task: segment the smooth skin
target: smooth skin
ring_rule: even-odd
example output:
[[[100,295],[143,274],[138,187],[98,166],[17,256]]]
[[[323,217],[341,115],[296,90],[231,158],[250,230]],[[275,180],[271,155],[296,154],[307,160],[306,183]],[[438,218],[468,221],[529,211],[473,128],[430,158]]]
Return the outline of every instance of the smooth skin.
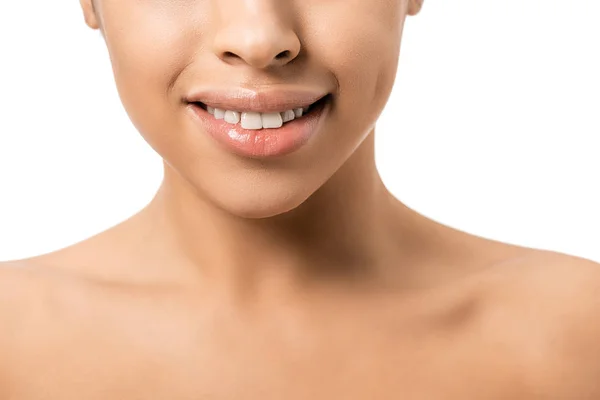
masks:
[[[124,222],[81,242],[45,255],[2,263],[0,270],[0,399],[170,400],[489,399],[600,399],[600,264],[578,257],[489,240],[445,226],[410,209],[386,189],[375,166],[374,145],[375,124],[390,95],[395,79],[405,18],[419,13],[420,0],[79,0],[87,26],[100,31],[106,43],[122,103],[141,136],[164,158],[164,182],[148,205]],[[197,128],[186,113],[182,97],[202,85],[251,87],[257,89],[307,86],[332,92],[334,100],[321,134],[297,152],[275,159],[248,159],[228,153]]]

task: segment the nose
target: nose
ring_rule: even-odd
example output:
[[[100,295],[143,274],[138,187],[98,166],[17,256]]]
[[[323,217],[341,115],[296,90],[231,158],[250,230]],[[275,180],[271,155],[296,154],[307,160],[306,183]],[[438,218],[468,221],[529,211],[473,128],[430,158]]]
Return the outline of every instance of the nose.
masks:
[[[287,64],[298,56],[301,46],[300,40],[294,30],[293,17],[293,9],[287,1],[277,0],[214,0],[214,7],[218,10],[220,22],[214,40],[214,50],[216,55],[225,62],[232,64],[244,63],[252,67],[262,69]]]

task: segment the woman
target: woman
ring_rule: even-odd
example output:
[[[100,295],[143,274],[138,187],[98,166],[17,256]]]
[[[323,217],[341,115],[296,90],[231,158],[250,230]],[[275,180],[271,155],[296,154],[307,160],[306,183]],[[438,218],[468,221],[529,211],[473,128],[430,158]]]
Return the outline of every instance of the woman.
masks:
[[[475,399],[600,398],[600,301],[600,268],[591,261],[558,253],[515,246],[470,235],[428,219],[401,203],[383,185],[374,162],[374,126],[390,95],[395,78],[405,17],[419,13],[420,0],[201,0],[80,0],[86,24],[104,36],[122,103],[138,131],[164,159],[164,181],[153,199],[143,210],[117,226],[70,247],[36,257],[5,263],[0,270],[0,399]]]

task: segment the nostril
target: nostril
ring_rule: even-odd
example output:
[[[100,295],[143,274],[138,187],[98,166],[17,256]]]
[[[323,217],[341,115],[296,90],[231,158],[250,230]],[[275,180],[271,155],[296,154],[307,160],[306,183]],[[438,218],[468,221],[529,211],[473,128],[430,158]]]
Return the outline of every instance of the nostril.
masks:
[[[284,51],[280,53],[276,56],[276,60],[277,59],[287,58],[289,56],[290,52],[291,51],[288,50]]]
[[[224,57],[227,58],[238,58],[238,55],[232,52],[228,51],[224,52]]]

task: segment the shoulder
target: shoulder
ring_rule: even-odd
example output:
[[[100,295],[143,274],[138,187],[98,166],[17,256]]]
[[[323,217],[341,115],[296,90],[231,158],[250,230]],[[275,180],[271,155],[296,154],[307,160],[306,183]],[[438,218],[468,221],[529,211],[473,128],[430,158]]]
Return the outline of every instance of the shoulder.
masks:
[[[23,321],[25,317],[39,311],[38,309],[48,302],[49,287],[48,280],[44,278],[43,274],[38,267],[32,264],[20,262],[0,262],[0,324],[3,328],[0,332],[0,346],[6,344],[7,340],[17,339],[20,333],[17,328],[18,322]]]
[[[498,290],[495,294],[502,297],[507,301],[511,299],[517,304],[535,306],[541,307],[537,311],[543,315],[558,312],[573,311],[570,317],[575,318],[585,313],[600,311],[600,263],[585,258],[549,251],[536,251],[510,263],[502,264],[489,272],[496,277],[490,280]],[[569,315],[560,314],[565,318]]]
[[[19,314],[18,310],[25,306],[24,302],[32,297],[28,295],[35,291],[36,287],[40,282],[39,278],[35,275],[35,270],[32,265],[20,262],[0,262],[0,319],[2,319],[2,326],[6,326],[5,323],[9,317],[13,317]]]
[[[44,339],[58,324],[63,307],[62,294],[68,287],[68,280],[61,275],[43,265],[28,259],[0,263],[0,398],[5,398],[4,391],[8,388],[15,371],[24,366],[27,362],[24,358],[23,354],[31,354]]]
[[[17,305],[23,305],[23,302],[27,302],[37,297],[43,296],[46,292],[48,282],[43,273],[43,269],[33,263],[17,261],[0,262],[0,312],[4,315],[15,311]]]
[[[545,397],[592,399],[600,398],[600,264],[589,259],[548,251],[535,251],[530,255],[490,272],[491,276],[488,296],[491,312],[495,321],[501,324],[494,326],[519,345],[532,398]]]
[[[26,321],[23,316],[29,314],[29,310],[35,306],[31,299],[35,298],[31,295],[36,291],[36,284],[30,267],[20,262],[0,262],[0,354],[3,354],[0,358],[0,396],[3,396],[4,391],[8,385],[6,380],[16,358],[14,354],[17,343],[24,333],[24,328]]]
[[[491,272],[498,275],[503,274],[503,278],[498,280],[499,288],[509,284],[520,296],[515,300],[524,300],[522,295],[532,302],[542,302],[546,305],[550,302],[559,309],[576,306],[580,311],[590,307],[600,307],[598,300],[600,295],[600,264],[589,259],[550,251],[536,251],[531,254],[516,260],[510,264],[500,265],[498,269]]]
[[[84,280],[66,272],[32,260],[31,259],[6,262],[0,262],[0,326],[25,326],[40,318],[48,318],[60,308],[67,296],[77,284]],[[0,347],[3,341],[7,339],[6,330],[0,330]],[[23,335],[15,331],[9,338],[18,339]]]
[[[4,362],[8,359],[25,337],[34,333],[31,329],[40,319],[48,318],[57,298],[56,294],[60,292],[61,287],[55,283],[60,281],[57,276],[41,266],[31,262],[18,260],[20,261],[0,262],[0,328],[0,354],[4,355],[0,359],[0,373]]]

